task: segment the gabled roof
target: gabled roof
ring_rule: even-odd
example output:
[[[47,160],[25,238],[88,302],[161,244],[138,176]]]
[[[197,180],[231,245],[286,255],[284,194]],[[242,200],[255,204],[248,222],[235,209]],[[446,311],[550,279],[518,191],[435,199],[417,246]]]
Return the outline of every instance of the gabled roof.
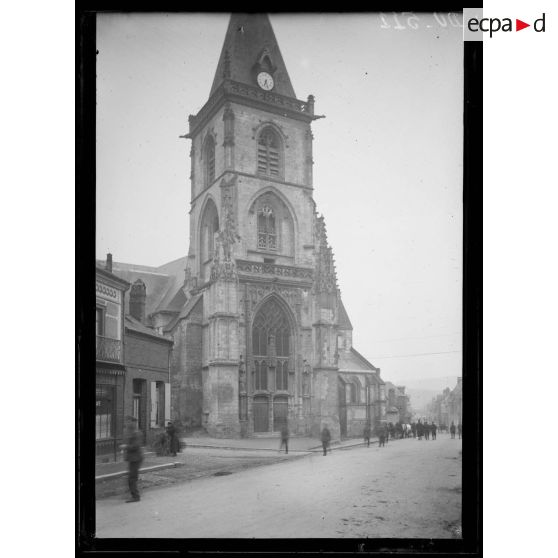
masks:
[[[181,307],[177,307],[181,297],[180,293],[184,279],[184,270],[186,266],[186,256],[158,267],[154,267],[120,262],[113,262],[113,274],[132,284],[138,279],[142,279],[146,287],[146,316],[162,310],[179,311]],[[127,297],[126,306],[126,312],[129,313],[129,297]],[[183,301],[185,302],[185,295]]]
[[[363,372],[377,372],[378,369],[353,348],[348,351],[340,351],[339,354],[338,366],[340,371]]]
[[[353,327],[348,316],[347,312],[341,299],[339,299],[339,308],[338,325],[339,329],[344,330],[352,330]]]
[[[146,326],[132,316],[127,314],[125,317],[125,329],[127,330],[136,332],[156,338],[163,341],[174,342],[170,337],[165,336],[158,333],[152,328]]]
[[[267,53],[274,67],[273,77],[275,82],[273,92],[293,98],[297,98],[293,88],[269,19],[266,14],[247,14],[233,13],[230,19],[210,94],[214,93],[221,84],[226,76],[232,80],[255,86],[254,67]]]

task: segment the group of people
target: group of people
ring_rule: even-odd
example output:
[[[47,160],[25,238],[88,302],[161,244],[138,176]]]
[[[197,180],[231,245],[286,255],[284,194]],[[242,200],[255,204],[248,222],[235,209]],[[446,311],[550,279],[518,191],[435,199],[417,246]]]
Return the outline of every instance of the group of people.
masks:
[[[169,455],[175,457],[181,450],[177,429],[173,423],[169,421],[166,426],[165,431],[160,433],[154,447],[158,456],[167,456]]]
[[[395,425],[391,423],[380,423],[376,428],[376,433],[379,443],[379,447],[384,447],[391,437],[393,439],[398,439],[410,437],[428,440],[436,440],[436,436],[438,428],[433,421],[429,424],[427,420],[423,423],[420,418],[416,423],[412,422],[410,425],[398,423]],[[363,434],[364,442],[369,448],[372,431],[370,424],[368,423],[364,426]],[[456,427],[453,420],[449,429],[452,438],[454,438],[457,431],[460,440],[462,435],[462,425],[460,422]]]

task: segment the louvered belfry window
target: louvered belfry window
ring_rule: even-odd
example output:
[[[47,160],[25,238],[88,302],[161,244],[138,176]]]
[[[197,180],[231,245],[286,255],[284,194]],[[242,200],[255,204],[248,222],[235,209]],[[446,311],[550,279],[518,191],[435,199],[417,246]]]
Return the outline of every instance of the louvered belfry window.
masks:
[[[265,204],[258,212],[258,248],[266,250],[277,250],[277,238],[275,216],[272,208]]]
[[[280,141],[276,132],[272,129],[268,127],[263,130],[258,139],[258,154],[257,158],[258,164],[258,173],[273,176],[279,176],[280,164]]]
[[[207,187],[211,185],[215,178],[215,143],[212,137],[210,136],[206,139],[205,154],[206,177],[205,186]]]

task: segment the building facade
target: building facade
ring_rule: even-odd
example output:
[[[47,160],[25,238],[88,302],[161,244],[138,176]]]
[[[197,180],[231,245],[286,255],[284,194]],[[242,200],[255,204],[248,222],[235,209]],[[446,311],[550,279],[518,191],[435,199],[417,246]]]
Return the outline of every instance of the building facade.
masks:
[[[462,377],[458,377],[456,385],[453,389],[445,388],[442,393],[433,398],[427,409],[428,414],[431,419],[438,422],[438,424],[449,426],[452,422],[457,425],[462,423],[463,400],[462,396],[463,390],[462,381]]]
[[[144,443],[151,444],[155,436],[164,430],[165,425],[171,418],[171,397],[170,366],[173,342],[171,338],[160,334],[145,325],[146,286],[139,278],[131,287],[130,298],[130,314],[125,315],[125,355],[126,377],[124,393],[124,407],[125,415],[135,417],[138,421],[138,428],[143,433]]]
[[[116,455],[117,447],[122,442],[124,419],[125,359],[124,342],[124,315],[125,293],[131,285],[112,273],[112,257],[108,254],[106,268],[96,266],[96,418],[95,427],[96,453],[101,455],[111,453]]]

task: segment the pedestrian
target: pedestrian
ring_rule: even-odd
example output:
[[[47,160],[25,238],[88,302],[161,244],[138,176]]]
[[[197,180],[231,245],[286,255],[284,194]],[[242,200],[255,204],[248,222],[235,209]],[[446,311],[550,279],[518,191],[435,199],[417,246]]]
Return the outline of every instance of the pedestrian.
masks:
[[[450,426],[450,430],[451,438],[454,439],[455,437],[456,428],[454,423],[453,420]]]
[[[387,429],[385,423],[384,425],[380,425],[378,429],[379,447],[385,447],[385,442]]]
[[[331,434],[328,428],[328,424],[325,424],[323,429],[321,433],[321,438],[323,449],[323,455],[326,456],[327,454],[327,449],[330,443],[331,438]]]
[[[289,431],[288,426],[285,422],[281,428],[281,441],[279,451],[280,452],[284,444],[285,448],[285,453],[288,454],[288,449]]]
[[[437,428],[436,424],[433,421],[431,427],[432,439],[435,440],[436,440],[436,436]]]
[[[430,428],[427,420],[424,425],[424,434],[425,440],[429,440]]]
[[[458,436],[460,440],[462,436],[462,425],[463,424],[459,423],[457,428],[458,432]]]
[[[418,440],[422,440],[423,432],[423,425],[421,421],[421,419],[419,419],[416,426]]]
[[[364,441],[367,445],[367,447],[370,447],[370,443],[371,431],[370,423],[366,423],[363,433]]]
[[[178,437],[176,433],[176,429],[173,423],[169,421],[166,428],[166,431],[168,439],[168,444],[169,452],[171,456],[176,456],[179,449],[179,442]]]
[[[128,483],[131,496],[125,503],[136,502],[140,500],[139,492],[137,486],[140,465],[143,460],[143,454],[141,444],[141,435],[137,428],[138,424],[137,418],[133,417],[129,417],[125,432],[126,438],[126,443],[122,447],[125,451],[125,459],[128,463]]]
[[[411,430],[413,438],[416,438],[417,434],[417,426],[415,422],[412,422],[411,425]]]

